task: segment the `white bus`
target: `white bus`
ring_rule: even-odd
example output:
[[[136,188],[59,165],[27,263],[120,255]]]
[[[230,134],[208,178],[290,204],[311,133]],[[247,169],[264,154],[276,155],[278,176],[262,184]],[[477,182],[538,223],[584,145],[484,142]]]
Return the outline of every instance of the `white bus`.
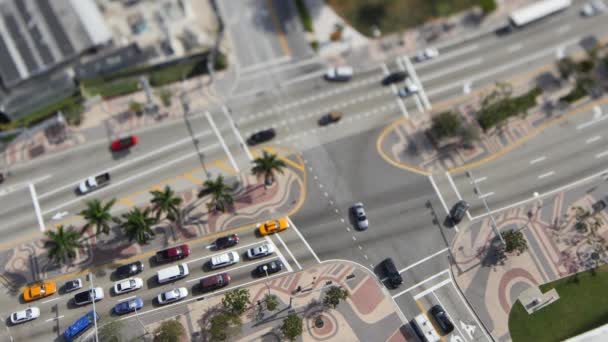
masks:
[[[417,335],[422,342],[436,342],[440,341],[440,338],[433,326],[431,322],[430,322],[425,314],[418,314],[411,323],[412,326]]]
[[[566,9],[572,5],[572,0],[541,0],[524,7],[516,10],[511,13],[509,19],[513,26],[520,27],[547,16]]]

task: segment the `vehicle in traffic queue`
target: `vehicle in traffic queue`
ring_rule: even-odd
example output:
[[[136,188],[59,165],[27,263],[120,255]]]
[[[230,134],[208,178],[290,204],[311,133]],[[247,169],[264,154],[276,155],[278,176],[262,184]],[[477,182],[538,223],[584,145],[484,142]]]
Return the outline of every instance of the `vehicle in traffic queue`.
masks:
[[[42,282],[35,284],[26,287],[23,293],[23,299],[27,302],[35,300],[49,296],[57,292],[56,282],[51,281],[42,281]]]
[[[40,309],[37,307],[28,307],[28,308],[20,311],[14,312],[10,315],[10,320],[13,325],[19,324],[36,319],[40,316]]]
[[[144,303],[142,299],[138,297],[136,297],[119,303],[114,306],[113,310],[114,314],[119,315],[120,315],[142,309],[144,305]]]
[[[163,305],[178,301],[188,296],[188,290],[184,287],[180,287],[182,288],[176,288],[162,293],[157,296],[157,300],[159,304]]]
[[[280,219],[272,220],[268,221],[257,225],[258,231],[262,236],[272,234],[283,231],[290,227],[287,218],[278,218]]]
[[[119,139],[113,140],[111,144],[111,150],[116,152],[119,151],[123,150],[128,149],[138,144],[138,139],[136,135],[133,135]]]
[[[113,289],[115,294],[121,294],[137,290],[142,288],[143,286],[143,281],[141,278],[135,277],[131,278],[117,282],[114,284]]]
[[[135,275],[140,273],[144,271],[144,266],[142,262],[141,261],[137,261],[135,262],[119,266],[116,270],[115,273],[118,278],[121,279]]]

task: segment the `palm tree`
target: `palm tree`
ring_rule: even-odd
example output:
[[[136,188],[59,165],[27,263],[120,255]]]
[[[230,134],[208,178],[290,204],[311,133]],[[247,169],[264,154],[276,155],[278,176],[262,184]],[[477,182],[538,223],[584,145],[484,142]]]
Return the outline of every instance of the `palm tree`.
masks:
[[[206,188],[206,192],[212,195],[212,205],[217,210],[225,211],[225,205],[233,203],[233,199],[229,191],[228,186],[224,183],[224,179],[222,175],[220,175],[214,180],[209,180],[205,181],[204,186]]]
[[[180,214],[180,210],[179,208],[182,203],[182,198],[176,196],[174,191],[167,185],[163,191],[156,190],[149,192],[153,197],[151,201],[153,205],[153,209],[156,214],[156,220],[158,221],[162,215],[164,213],[169,220],[172,221],[179,219]]]
[[[286,163],[282,160],[278,159],[276,154],[270,154],[264,151],[262,157],[259,157],[254,160],[254,166],[252,169],[253,174],[259,177],[264,175],[265,182],[265,186],[269,186],[273,184],[275,176],[275,172],[283,173],[283,169],[287,167]]]
[[[48,251],[48,256],[50,260],[59,263],[65,263],[76,256],[76,250],[82,247],[82,244],[80,240],[81,234],[70,227],[66,230],[63,225],[59,225],[55,231],[51,230],[46,232],[47,240],[45,241],[44,246]]]
[[[87,208],[81,211],[79,214],[82,215],[87,222],[82,228],[82,232],[86,231],[90,226],[95,226],[96,230],[96,235],[100,235],[102,233],[106,235],[110,233],[110,223],[113,219],[113,218],[110,212],[112,208],[116,201],[116,199],[112,199],[104,205],[102,202],[97,199],[86,202]]]
[[[155,218],[150,216],[150,210],[146,209],[143,211],[136,207],[129,212],[122,215],[125,220],[122,224],[123,229],[130,242],[136,240],[140,244],[146,244],[149,240],[153,238],[155,234],[152,229],[152,225],[157,222]]]

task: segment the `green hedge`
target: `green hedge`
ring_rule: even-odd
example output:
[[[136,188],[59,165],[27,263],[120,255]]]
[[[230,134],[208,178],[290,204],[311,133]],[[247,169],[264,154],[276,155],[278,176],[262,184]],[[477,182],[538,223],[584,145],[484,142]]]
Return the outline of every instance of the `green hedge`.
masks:
[[[511,117],[521,114],[525,114],[528,110],[536,105],[535,99],[542,93],[542,89],[537,87],[527,93],[517,97],[503,99],[495,103],[491,104],[479,111],[477,119],[481,127],[485,131],[505,121]]]
[[[572,103],[577,101],[588,95],[588,94],[587,90],[586,90],[583,82],[577,82],[575,88],[571,90],[568,94],[560,98],[559,100],[562,101],[569,103]]]
[[[8,130],[20,127],[30,127],[49,118],[54,115],[59,111],[61,111],[68,122],[76,124],[80,122],[80,117],[83,108],[82,103],[82,98],[79,93],[74,93],[74,94],[38,108],[11,123],[0,125],[0,130]]]
[[[129,94],[135,92],[139,90],[139,77],[129,77],[131,78],[121,79],[104,83],[100,83],[94,82],[93,84],[89,84],[89,82],[83,82],[82,85],[86,90],[86,91],[92,95],[99,95],[106,98],[114,97]]]
[[[496,10],[497,6],[497,5],[495,0],[479,0],[479,5],[481,8],[484,14],[486,15]]]
[[[304,2],[304,0],[296,0],[295,2],[304,30],[308,32],[313,32],[313,28],[312,19]]]

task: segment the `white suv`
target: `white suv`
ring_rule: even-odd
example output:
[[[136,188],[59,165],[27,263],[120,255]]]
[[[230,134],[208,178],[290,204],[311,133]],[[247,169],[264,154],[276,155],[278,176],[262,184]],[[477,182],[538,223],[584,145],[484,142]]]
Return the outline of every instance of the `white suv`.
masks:
[[[324,76],[326,80],[331,81],[349,81],[353,76],[354,72],[352,67],[348,66],[342,66],[340,67],[336,67],[328,69]]]
[[[133,277],[135,278],[131,278],[121,281],[115,283],[113,289],[114,287],[114,293],[116,294],[120,294],[125,293],[139,289],[143,287],[143,281],[141,278]]]
[[[234,252],[235,251],[232,251],[218,255],[212,257],[209,263],[209,264],[212,269],[216,269],[228,266],[236,263],[240,261],[240,257],[239,257],[238,253]]]

